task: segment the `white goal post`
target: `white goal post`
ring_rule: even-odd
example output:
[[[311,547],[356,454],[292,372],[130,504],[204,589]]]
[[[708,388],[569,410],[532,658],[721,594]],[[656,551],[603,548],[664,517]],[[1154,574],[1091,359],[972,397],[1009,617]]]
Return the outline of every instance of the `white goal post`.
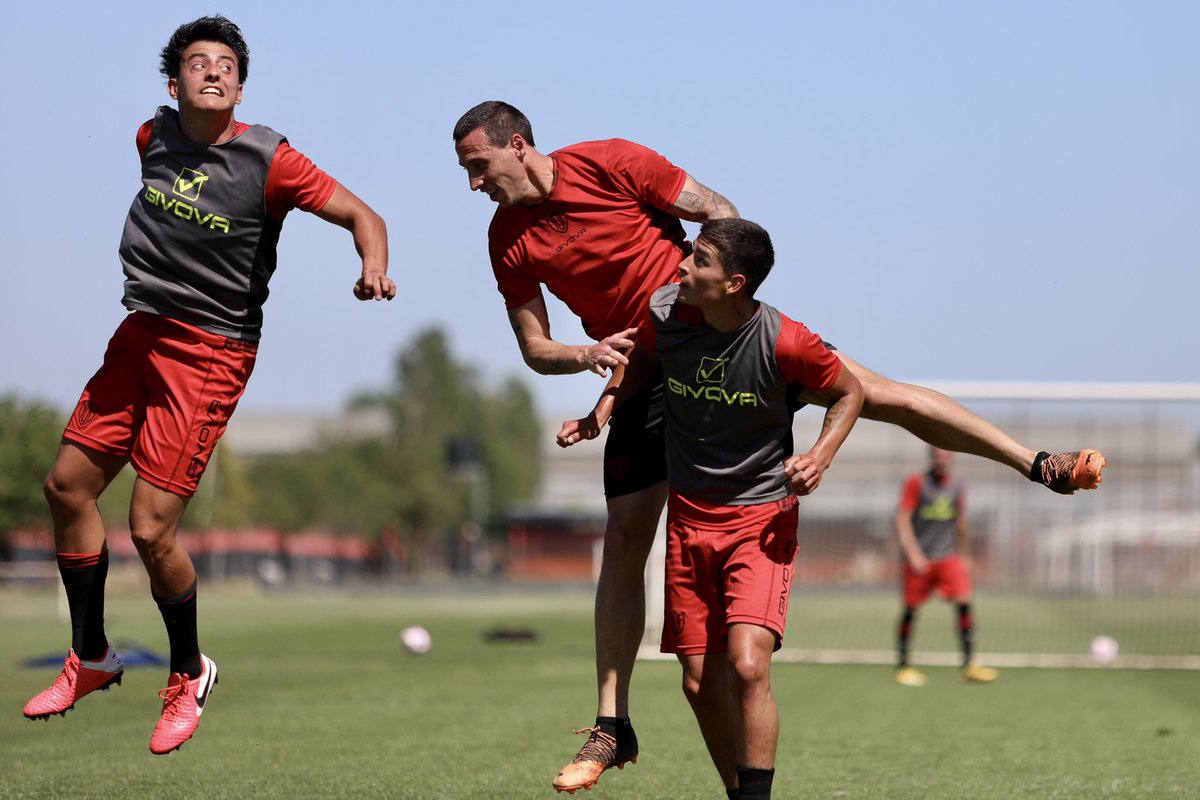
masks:
[[[1200,383],[1036,383],[917,381],[952,397],[1030,448],[1052,451],[1099,448],[1110,461],[1099,490],[1058,496],[1006,467],[977,457],[959,454],[953,468],[966,485],[968,518],[971,529],[977,654],[995,666],[1100,666],[1089,657],[1089,644],[1096,636],[1112,636],[1119,644],[1116,667],[1200,669]],[[787,633],[777,660],[891,664],[895,661],[894,641],[899,612],[899,554],[892,525],[902,480],[927,465],[927,445],[898,427],[860,420],[815,495],[801,499],[799,541]],[[956,665],[959,657],[952,615],[944,603],[932,601],[920,610],[912,643],[914,664]],[[662,618],[665,525],[661,523],[646,571],[647,617],[641,657],[657,657]],[[798,449],[815,438],[821,422],[820,408],[799,411],[793,430]]]

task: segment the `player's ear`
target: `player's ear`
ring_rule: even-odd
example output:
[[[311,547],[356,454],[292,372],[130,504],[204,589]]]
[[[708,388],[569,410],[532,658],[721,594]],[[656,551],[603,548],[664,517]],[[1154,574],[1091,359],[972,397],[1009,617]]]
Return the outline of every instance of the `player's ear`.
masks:
[[[513,133],[510,139],[510,146],[514,151],[519,159],[523,159],[527,150],[528,144],[521,134],[517,133]]]
[[[178,79],[175,77],[169,77],[167,83],[167,88],[169,96],[174,100],[178,100]]]
[[[746,285],[746,278],[744,274],[740,273],[735,273],[728,278],[728,285],[727,294],[735,294],[743,290]]]

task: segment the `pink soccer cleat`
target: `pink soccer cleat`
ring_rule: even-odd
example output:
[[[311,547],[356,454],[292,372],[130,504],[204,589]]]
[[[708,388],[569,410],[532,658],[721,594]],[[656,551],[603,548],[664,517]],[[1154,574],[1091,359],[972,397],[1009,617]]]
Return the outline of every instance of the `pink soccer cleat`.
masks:
[[[56,714],[62,716],[73,707],[78,700],[97,690],[107,691],[111,685],[121,683],[123,672],[123,664],[113,649],[108,647],[103,658],[97,661],[81,661],[73,649],[69,650],[61,671],[51,686],[31,699],[24,709],[24,717],[45,720]]]
[[[217,664],[201,653],[202,671],[198,678],[191,680],[187,674],[173,673],[167,687],[158,693],[163,700],[162,714],[151,738],[150,749],[155,755],[167,754],[181,747],[195,732],[212,688],[218,681]]]

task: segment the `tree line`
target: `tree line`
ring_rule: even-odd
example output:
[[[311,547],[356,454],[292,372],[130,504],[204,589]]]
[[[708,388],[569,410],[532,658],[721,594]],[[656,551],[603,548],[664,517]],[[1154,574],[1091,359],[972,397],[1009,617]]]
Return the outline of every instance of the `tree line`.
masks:
[[[183,521],[183,529],[266,527],[282,531],[317,530],[374,538],[383,530],[423,540],[456,537],[465,527],[499,517],[510,504],[531,498],[540,481],[540,426],[533,396],[520,380],[509,377],[493,388],[485,385],[475,367],[456,358],[442,329],[430,327],[397,353],[389,385],[353,397],[346,411],[376,410],[388,421],[382,434],[329,438],[304,452],[250,458],[221,445]],[[42,481],[52,464],[65,420],[64,413],[41,402],[11,394],[0,396],[0,540],[13,530],[49,528],[49,518],[42,492]],[[127,467],[101,499],[101,511],[108,525],[124,526],[134,476]]]

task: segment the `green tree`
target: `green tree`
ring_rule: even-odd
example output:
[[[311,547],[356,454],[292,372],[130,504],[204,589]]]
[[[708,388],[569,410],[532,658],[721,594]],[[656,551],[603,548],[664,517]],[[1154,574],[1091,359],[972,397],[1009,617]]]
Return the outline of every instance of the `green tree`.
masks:
[[[375,437],[325,441],[313,452],[261,460],[249,468],[255,498],[256,522],[290,530],[315,526],[337,531],[372,535],[385,528],[394,528],[419,543],[456,535],[473,516],[493,517],[510,503],[531,497],[540,477],[539,424],[532,394],[516,379],[505,380],[494,393],[483,386],[476,369],[456,359],[442,330],[434,328],[419,333],[395,358],[393,378],[386,388],[354,398],[349,410],[382,410],[389,423],[386,433]]]
[[[49,517],[42,489],[44,479],[53,463],[63,428],[63,420],[59,412],[38,401],[20,399],[14,394],[0,395],[0,538],[15,529],[27,526],[48,526]]]

